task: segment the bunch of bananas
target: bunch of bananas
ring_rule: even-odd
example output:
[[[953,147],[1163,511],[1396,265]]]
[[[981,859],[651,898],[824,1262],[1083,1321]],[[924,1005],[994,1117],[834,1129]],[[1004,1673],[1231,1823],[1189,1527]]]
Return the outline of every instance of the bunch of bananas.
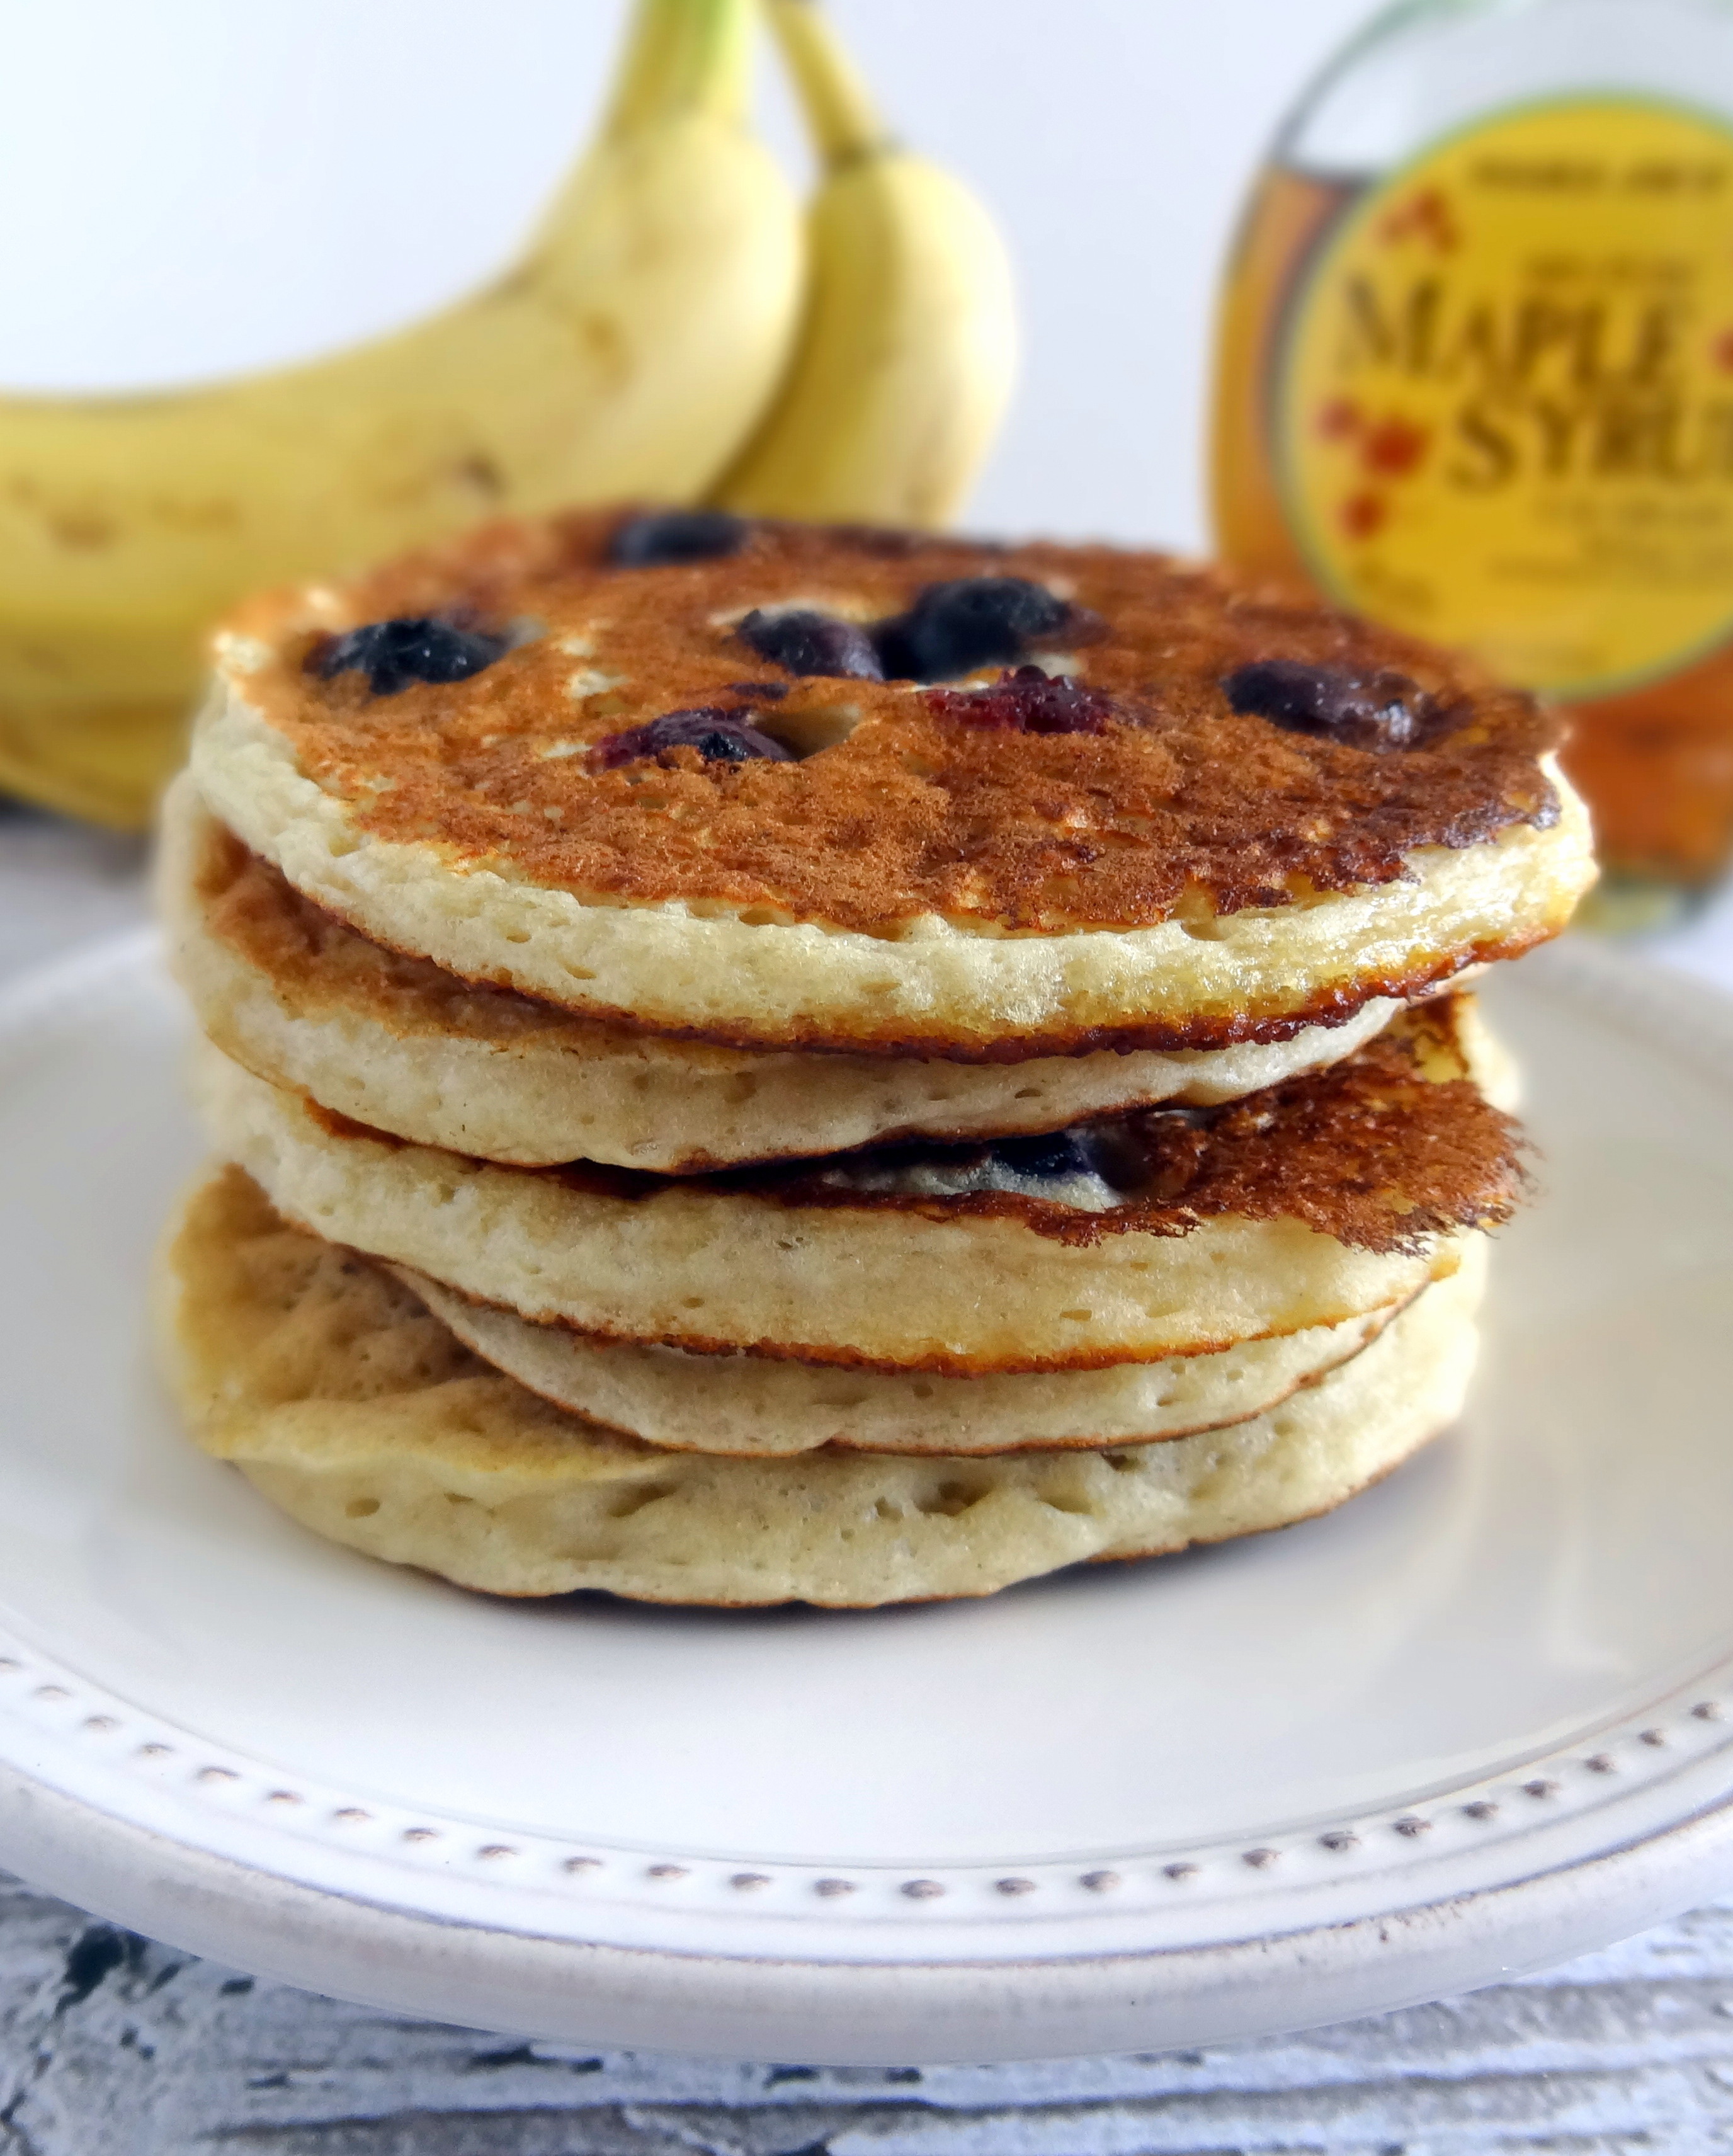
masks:
[[[806,219],[747,118],[755,0],[638,0],[619,76],[598,133],[520,261],[490,286],[415,326],[316,362],[167,396],[0,398],[0,790],[125,828],[142,824],[179,753],[209,620],[248,588],[351,567],[437,537],[487,514],[631,499],[716,503],[755,513],[934,525],[952,514],[995,431],[1008,394],[1015,339],[1009,277],[1002,245],[981,207],[950,175],[892,142],[815,0],[761,0],[792,70],[823,169]]]

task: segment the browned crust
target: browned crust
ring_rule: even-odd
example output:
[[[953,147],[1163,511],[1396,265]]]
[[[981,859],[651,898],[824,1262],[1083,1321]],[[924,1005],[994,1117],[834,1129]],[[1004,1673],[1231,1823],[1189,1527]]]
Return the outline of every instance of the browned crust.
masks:
[[[1095,1053],[1220,1049],[1250,1041],[1266,1045],[1288,1040],[1307,1026],[1346,1024],[1372,998],[1418,1001],[1472,968],[1518,956],[1548,937],[1546,928],[1463,946],[1401,973],[1364,977],[1351,986],[1320,990],[1305,1005],[1262,1018],[1250,1006],[1227,1018],[1198,1017],[1172,1025],[1139,1020],[1115,1027],[1074,1028],[1063,1036],[1014,1037],[964,1047],[908,1034],[867,1035],[848,1042],[803,1040],[797,1024],[775,1045],[712,1029],[648,1028],[623,1013],[580,1014],[505,986],[474,982],[360,930],[296,890],[279,870],[213,819],[208,842],[195,870],[195,888],[207,931],[249,964],[315,1009],[354,1006],[401,1040],[426,1031],[428,998],[444,1002],[455,1025],[471,1014],[478,1024],[508,1026],[531,1038],[541,1030],[605,1041],[646,1034],[754,1053],[861,1054],[987,1065]],[[700,1173],[741,1163],[695,1152],[675,1172]],[[882,1133],[876,1143],[888,1143],[912,1132]],[[924,1121],[921,1133],[942,1135]]]
[[[931,913],[1023,933],[1153,925],[1186,912],[1223,913],[1394,881],[1417,847],[1471,847],[1518,824],[1551,824],[1559,804],[1537,762],[1557,729],[1530,697],[1494,685],[1463,662],[1342,615],[1290,604],[1158,557],[1099,547],[994,548],[977,542],[763,523],[733,557],[674,567],[616,571],[601,562],[614,512],[498,525],[341,588],[338,624],[294,592],[254,600],[231,624],[274,651],[242,691],[292,743],[305,770],[374,837],[439,845],[454,870],[493,862],[537,885],[617,903],[696,900],[883,936]],[[593,742],[675,708],[743,702],[730,685],[779,672],[745,651],[725,622],[755,605],[817,597],[868,615],[898,612],[927,583],[982,572],[1051,582],[1106,624],[1081,648],[1084,679],[1115,699],[1118,714],[1100,734],[1039,735],[970,726],[904,685],[790,679],[787,698],[761,708],[787,716],[853,705],[862,720],[849,740],[801,762],[705,765],[692,750],[604,772],[549,747]],[[1219,682],[1238,665],[1274,656],[1410,676],[1451,718],[1425,747],[1380,756],[1232,711]],[[549,630],[465,682],[372,698],[353,671],[321,682],[303,664],[329,629],[410,612],[459,609],[498,621],[533,617]],[[1066,1047],[1210,1045],[1187,1034],[1110,1029],[1079,1035]],[[623,686],[578,701],[567,682],[579,666],[626,677]],[[930,1055],[940,1036],[900,1032],[872,1045]],[[561,635],[589,635],[582,659],[560,649]]]
[[[1144,1163],[1136,1187],[1113,1209],[1092,1213],[1017,1193],[984,1191],[938,1197],[863,1188],[829,1178],[824,1161],[732,1168],[696,1179],[587,1162],[508,1172],[556,1179],[572,1190],[615,1201],[651,1202],[674,1188],[800,1209],[887,1211],[937,1222],[982,1218],[1015,1223],[1044,1238],[1082,1249],[1125,1234],[1181,1237],[1212,1219],[1292,1219],[1347,1245],[1381,1254],[1416,1253],[1438,1235],[1499,1225],[1510,1216],[1525,1188],[1521,1133],[1514,1120],[1488,1102],[1467,1073],[1459,999],[1450,996],[1417,1007],[1343,1061],[1214,1108],[1137,1109],[1077,1127],[1113,1135],[1120,1152]],[[402,1143],[307,1099],[307,1113],[331,1136]],[[920,1140],[905,1150],[919,1158],[938,1149]]]
[[[1144,1148],[1150,1164],[1149,1193],[1106,1213],[1090,1214],[1017,1194],[987,1192],[942,1199],[828,1188],[822,1163],[735,1170],[684,1183],[684,1189],[784,1207],[889,1211],[938,1224],[967,1218],[997,1220],[1074,1247],[1089,1247],[1120,1234],[1183,1236],[1211,1219],[1290,1219],[1349,1245],[1387,1254],[1421,1252],[1440,1235],[1499,1225],[1518,1204],[1525,1183],[1519,1127],[1486,1101],[1465,1071],[1455,998],[1414,1010],[1344,1062],[1214,1110],[1147,1110],[1105,1120]],[[936,1351],[895,1361],[825,1343],[729,1339],[573,1326],[583,1337],[895,1373],[924,1370],[950,1376],[1099,1368],[1148,1358],[1113,1348],[996,1360]],[[680,1179],[580,1162],[561,1168],[505,1172],[556,1178],[568,1188],[612,1200],[652,1202]],[[307,1113],[331,1136],[397,1146],[403,1142],[307,1101]],[[1216,1353],[1236,1343],[1229,1338],[1196,1341],[1187,1353]]]
[[[372,937],[297,890],[274,865],[254,853],[228,828],[212,817],[192,870],[193,892],[206,932],[303,1007],[316,1013],[357,1009],[399,1040],[457,1029],[469,1023],[512,1029],[529,1040],[541,1032],[597,1039],[643,1028],[617,1027],[505,987],[472,983],[425,958]]]
[[[1109,1213],[1088,1214],[1017,1194],[987,1191],[937,1199],[866,1192],[826,1183],[811,1167],[722,1174],[716,1186],[766,1188],[784,1205],[869,1209],[887,1206],[936,1221],[965,1217],[1015,1219],[1039,1235],[1074,1248],[1091,1247],[1117,1234],[1182,1236],[1210,1219],[1292,1219],[1347,1245],[1382,1254],[1416,1253],[1438,1235],[1502,1224],[1515,1209],[1525,1184],[1517,1124],[1486,1101],[1469,1076],[1459,1043],[1458,998],[1449,998],[1413,1009],[1343,1061],[1216,1108],[1146,1108],[1097,1120],[1090,1127],[1114,1132],[1143,1158],[1146,1178],[1139,1194]]]

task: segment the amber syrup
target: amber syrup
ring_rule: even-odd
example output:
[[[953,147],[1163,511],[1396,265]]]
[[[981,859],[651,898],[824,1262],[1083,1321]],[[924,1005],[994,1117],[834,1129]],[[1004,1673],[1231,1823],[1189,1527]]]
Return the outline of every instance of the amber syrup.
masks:
[[[1569,714],[1566,766],[1592,804],[1602,860],[1634,891],[1700,891],[1725,873],[1733,853],[1733,10],[1717,0],[1436,0],[1385,16],[1309,93],[1254,186],[1226,267],[1219,303],[1212,465],[1213,525],[1223,558],[1262,581],[1471,650]]]

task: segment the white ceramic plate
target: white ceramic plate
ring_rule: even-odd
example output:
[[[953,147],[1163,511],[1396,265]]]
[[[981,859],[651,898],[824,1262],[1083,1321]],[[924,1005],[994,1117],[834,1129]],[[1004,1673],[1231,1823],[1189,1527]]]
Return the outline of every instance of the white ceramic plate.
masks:
[[[327,1991],[512,2032],[767,2058],[912,2063],[1146,2049],[1336,2019],[1531,1968],[1671,1914],[1733,1880],[1733,1020],[1705,992],[1586,947],[1546,954],[1493,984],[1495,1017],[1528,1063],[1542,1198],[1502,1241],[1484,1368],[1466,1424],[1389,1482],[1328,1520],[1190,1558],[1082,1571],[981,1603],[860,1614],[675,1613],[587,1598],[546,1606],[496,1604],[319,1543],[184,1442],[151,1371],[141,1314],[146,1250],[199,1148],[176,1087],[183,1021],[146,938],[128,938],[35,978],[0,1004],[0,1861],[89,1907],[192,1949]]]

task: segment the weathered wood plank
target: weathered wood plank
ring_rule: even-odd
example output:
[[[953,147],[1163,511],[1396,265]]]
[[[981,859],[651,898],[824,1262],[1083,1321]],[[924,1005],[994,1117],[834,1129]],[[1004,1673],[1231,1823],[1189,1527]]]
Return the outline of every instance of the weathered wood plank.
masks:
[[[1568,2150],[1579,2156],[1660,2149],[1733,2153],[1733,1904],[1718,1906],[1557,1972],[1442,2003],[1293,2037],[1163,2055],[1024,2067],[836,2070],[674,2060],[503,2041],[381,2015],[249,1979],[131,1938],[19,1887],[0,1884],[0,2156],[178,2156],[194,2149],[290,2156],[670,2156],[677,2150],[731,2156],[1146,2156],[1320,2149],[1354,2156]]]

